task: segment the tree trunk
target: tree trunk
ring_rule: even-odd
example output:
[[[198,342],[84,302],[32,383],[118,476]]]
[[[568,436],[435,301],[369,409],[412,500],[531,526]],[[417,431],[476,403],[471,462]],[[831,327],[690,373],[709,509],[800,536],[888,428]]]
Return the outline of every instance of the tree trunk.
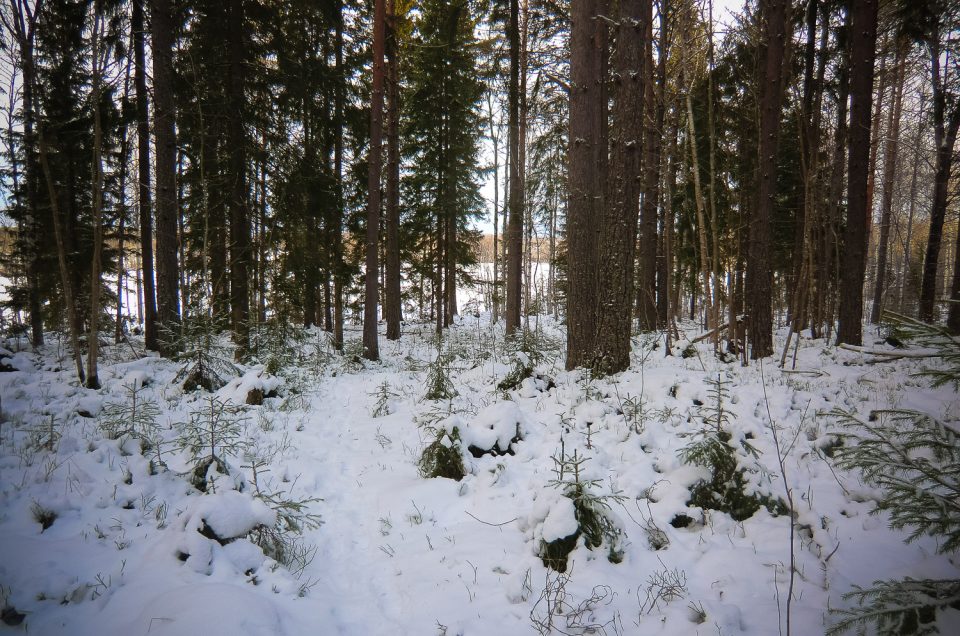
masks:
[[[619,8],[616,47],[612,57],[613,103],[606,205],[599,220],[599,244],[604,252],[599,256],[595,313],[595,343],[590,368],[596,378],[626,370],[630,365],[634,256],[639,210],[642,140],[646,128],[643,122],[645,94],[645,50],[647,46],[643,4],[650,5],[648,0],[620,0]]]
[[[507,252],[506,275],[506,334],[512,334],[520,328],[521,303],[521,281],[523,238],[523,184],[521,179],[520,146],[520,44],[519,21],[519,0],[510,0],[510,14],[507,32],[510,55],[510,74],[508,94],[509,127],[508,142],[509,166],[508,216],[505,231],[505,240]]]
[[[335,69],[336,83],[334,95],[334,169],[336,200],[332,222],[334,263],[333,268],[334,279],[333,300],[333,338],[335,350],[342,352],[344,340],[343,288],[344,284],[343,241],[344,189],[343,180],[345,84],[343,58],[344,45],[343,30],[343,10],[342,3],[337,3],[335,35]]]
[[[571,4],[569,138],[569,150],[567,236],[568,287],[567,302],[567,349],[566,366],[567,370],[590,365],[594,346],[596,311],[596,277],[599,219],[604,209],[603,180],[607,153],[605,132],[606,118],[604,77],[607,34],[605,21],[599,17],[606,12],[606,0],[573,0]]]
[[[661,32],[659,41],[658,82],[653,81],[652,0],[644,0],[640,7],[643,64],[642,69],[642,80],[644,96],[643,123],[643,200],[639,228],[639,247],[637,293],[637,310],[640,331],[654,331],[657,327],[657,225],[662,137],[665,112],[664,98],[666,42],[665,18],[661,17]],[[661,9],[661,16],[665,16],[667,10],[665,0]]]
[[[92,179],[92,211],[93,249],[91,264],[88,329],[86,387],[90,389],[100,389],[98,372],[99,338],[100,317],[101,313],[100,300],[102,289],[103,213],[103,169],[102,154],[103,138],[100,106],[102,77],[103,73],[101,54],[102,19],[100,13],[100,4],[98,0],[93,7],[94,20],[92,33],[91,98],[93,121],[93,141],[91,169]]]
[[[178,292],[179,269],[177,256],[178,242],[177,238],[176,157],[174,79],[172,63],[173,40],[171,0],[151,0],[152,12],[153,50],[155,157],[156,192],[156,250],[158,347],[162,355],[169,357],[175,353],[180,311]]]
[[[772,302],[771,235],[770,220],[774,206],[776,191],[776,167],[783,87],[783,65],[787,34],[786,29],[789,0],[762,0],[761,15],[764,22],[764,72],[760,95],[759,185],[757,205],[752,209],[747,260],[746,298],[751,359],[759,359],[773,354],[772,325]]]
[[[714,328],[714,300],[711,288],[711,271],[705,215],[705,203],[702,191],[700,177],[700,167],[697,150],[696,135],[691,97],[688,90],[685,98],[688,136],[687,134],[687,142],[689,146],[691,158],[690,167],[693,179],[697,226],[698,247],[705,314],[707,318],[707,328]]]
[[[399,118],[400,113],[399,42],[399,33],[397,27],[396,0],[387,0],[387,24],[388,32],[386,44],[387,67],[386,80],[387,102],[387,164],[386,187],[386,276],[384,310],[387,325],[386,336],[388,340],[396,340],[400,338],[400,326],[402,318],[401,299],[401,267],[399,237],[400,219],[399,185],[400,177]]]
[[[931,63],[931,75],[933,87],[933,111],[936,158],[934,187],[926,254],[924,260],[920,299],[919,318],[931,324],[937,317],[935,309],[936,283],[943,230],[948,200],[948,189],[954,155],[953,151],[960,125],[960,100],[954,100],[948,120],[946,116],[946,78],[941,79],[940,58],[941,50],[936,36],[930,38],[929,44]],[[949,73],[949,69],[943,69],[944,77]]]
[[[368,161],[368,191],[365,252],[365,288],[363,334],[363,354],[366,359],[373,361],[379,360],[377,327],[378,307],[378,254],[380,211],[380,185],[382,158],[383,112],[384,92],[385,0],[375,0],[375,6],[373,44],[373,81],[371,97],[371,118],[370,143]]]
[[[228,111],[227,126],[229,173],[230,184],[229,193],[230,241],[229,245],[231,317],[233,339],[236,345],[235,358],[240,361],[246,357],[249,351],[249,269],[251,246],[246,169],[247,165],[246,156],[245,110],[246,61],[244,0],[231,0],[228,9],[228,26],[230,75],[227,90],[231,106]]]
[[[24,228],[27,235],[25,246],[27,262],[28,306],[30,316],[31,342],[34,348],[44,345],[42,305],[42,297],[39,278],[41,267],[39,240],[43,227],[37,207],[40,198],[38,169],[36,163],[38,141],[35,131],[35,107],[36,73],[34,53],[35,31],[40,5],[17,1],[11,3],[12,34],[19,48],[22,73],[23,148],[24,152],[27,220]],[[14,89],[10,90],[12,101],[15,96]],[[11,140],[11,152],[14,147]]]
[[[864,276],[866,265],[868,205],[868,178],[871,137],[871,107],[873,95],[874,62],[876,50],[877,14],[878,0],[862,0],[852,4],[851,13],[850,86],[851,101],[850,112],[850,137],[848,157],[848,204],[840,282],[840,300],[838,318],[837,342],[858,345],[862,343],[862,317]]]
[[[881,199],[881,219],[878,246],[873,304],[870,323],[879,324],[882,314],[886,272],[888,247],[895,180],[896,181],[900,124],[905,77],[904,46],[898,45],[896,50],[894,92],[894,101],[888,117],[887,136],[884,153],[883,189]]]

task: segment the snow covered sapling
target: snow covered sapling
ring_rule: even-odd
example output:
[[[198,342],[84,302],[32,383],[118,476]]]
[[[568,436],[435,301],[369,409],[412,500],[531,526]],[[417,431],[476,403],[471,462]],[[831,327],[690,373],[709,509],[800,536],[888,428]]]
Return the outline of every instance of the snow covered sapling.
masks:
[[[427,387],[427,391],[423,398],[426,400],[449,400],[456,396],[457,392],[450,378],[450,371],[449,367],[450,359],[450,355],[438,352],[436,358],[429,366],[426,383]]]
[[[586,547],[592,550],[600,547],[606,542],[608,549],[608,560],[616,564],[622,560],[623,554],[620,544],[622,530],[612,518],[610,502],[621,502],[625,498],[617,492],[609,494],[597,494],[600,480],[586,479],[583,474],[583,466],[589,459],[576,450],[571,454],[566,454],[562,439],[559,456],[553,456],[555,478],[549,481],[549,485],[559,489],[572,501],[577,528],[573,534],[550,541],[543,541],[540,547],[540,556],[545,566],[560,572],[566,571],[568,554],[576,547],[577,540],[582,536]]]
[[[178,425],[179,433],[178,446],[189,453],[191,466],[191,483],[201,491],[206,492],[208,485],[208,473],[211,467],[222,474],[229,475],[229,468],[225,458],[230,455],[235,456],[243,452],[247,445],[243,437],[243,425],[247,418],[243,409],[211,395],[203,399],[201,407],[190,414],[190,421]]]
[[[463,462],[459,429],[454,426],[450,432],[443,428],[427,427],[428,431],[435,439],[424,448],[418,463],[419,471],[422,477],[427,478],[443,477],[459,481],[467,474]]]
[[[526,328],[505,337],[505,350],[508,356],[513,359],[513,369],[497,384],[497,390],[506,391],[517,389],[525,379],[531,377],[537,364],[542,360],[543,356],[537,334]]]
[[[266,555],[280,563],[298,575],[308,566],[316,552],[316,548],[306,544],[299,537],[305,531],[319,528],[324,523],[320,515],[309,511],[312,504],[322,501],[320,497],[310,497],[298,498],[291,495],[289,490],[270,490],[269,480],[264,478],[277,449],[267,449],[266,453],[248,455],[248,464],[243,467],[251,469],[255,497],[261,500],[276,513],[276,522],[273,526],[259,525],[250,532],[250,540],[260,547]]]
[[[211,392],[217,390],[226,384],[230,378],[239,375],[239,368],[232,362],[233,355],[232,350],[221,337],[222,325],[203,311],[199,311],[190,315],[183,323],[181,332],[177,336],[176,349],[180,352],[176,358],[184,364],[175,378],[175,382],[183,382],[184,391],[190,392],[200,388]]]
[[[160,410],[156,402],[144,395],[145,387],[135,379],[132,383],[125,385],[127,399],[123,402],[108,402],[103,408],[99,416],[99,427],[109,439],[121,440],[125,438],[136,439],[148,442],[156,438],[157,420],[160,415]]]
[[[393,391],[390,385],[387,381],[383,381],[378,387],[376,391],[371,394],[375,399],[375,403],[372,412],[372,417],[377,418],[391,414],[390,401],[393,398],[398,397],[398,394]]]
[[[746,493],[746,470],[739,466],[736,450],[729,444],[732,435],[726,430],[730,421],[730,414],[725,405],[729,399],[728,382],[718,376],[717,380],[706,380],[710,387],[711,404],[702,406],[699,416],[704,426],[693,441],[679,451],[679,457],[684,463],[701,466],[710,470],[712,477],[708,480],[701,480],[691,487],[691,496],[688,505],[725,512],[738,522],[750,517],[763,505],[774,515],[785,514],[788,509],[782,500],[765,495]],[[756,455],[757,451],[745,440],[740,443],[749,454]]]

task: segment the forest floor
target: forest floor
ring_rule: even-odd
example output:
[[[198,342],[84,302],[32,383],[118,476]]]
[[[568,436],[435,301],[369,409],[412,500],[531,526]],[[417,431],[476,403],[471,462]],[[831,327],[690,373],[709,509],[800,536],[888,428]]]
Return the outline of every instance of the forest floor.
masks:
[[[138,355],[143,343],[108,345],[100,367],[101,391],[79,388],[67,345],[53,335],[39,352],[7,341],[4,363],[15,370],[0,373],[0,633],[92,635],[203,634],[507,635],[537,633],[776,635],[786,624],[791,554],[791,516],[763,507],[742,521],[689,503],[691,487],[711,475],[705,468],[682,462],[679,452],[712,425],[718,411],[718,380],[725,394],[719,406],[748,493],[786,499],[782,474],[790,486],[795,510],[793,599],[789,607],[793,634],[822,634],[852,587],[891,577],[959,577],[957,560],[938,554],[932,538],[905,543],[906,533],[889,529],[887,514],[872,515],[877,493],[830,460],[841,425],[828,413],[839,408],[866,419],[873,408],[916,408],[952,423],[960,420],[960,402],[953,386],[936,389],[914,374],[930,362],[913,358],[874,363],[865,355],[804,338],[794,370],[780,370],[772,360],[746,367],[716,359],[708,342],[691,345],[690,356],[665,356],[662,337],[636,337],[631,370],[603,380],[563,370],[563,328],[542,317],[529,353],[518,352],[485,317],[464,317],[439,346],[429,325],[408,324],[400,342],[381,341],[381,363],[363,362],[355,340],[338,357],[318,330],[261,354],[262,366],[247,366],[215,395],[184,391],[180,363]],[[558,480],[571,481],[573,453],[581,462],[577,479],[605,517],[603,545],[590,550],[580,535],[562,575],[543,565],[541,544],[576,531],[575,511]],[[205,472],[206,494],[192,484],[190,439],[211,409],[224,437],[223,463]],[[467,473],[462,480],[423,477],[417,466],[424,448],[436,441],[460,455]],[[527,365],[535,372],[511,389],[496,388],[511,372]],[[960,633],[960,611],[941,616],[942,633]],[[456,396],[426,400],[427,391],[443,389],[446,376]],[[263,405],[241,407],[253,389],[264,392]],[[869,347],[888,348],[874,329],[866,338]],[[136,386],[141,413],[126,411]],[[473,456],[469,445],[507,452]],[[210,430],[195,443],[200,458]],[[301,525],[299,534],[277,514]]]

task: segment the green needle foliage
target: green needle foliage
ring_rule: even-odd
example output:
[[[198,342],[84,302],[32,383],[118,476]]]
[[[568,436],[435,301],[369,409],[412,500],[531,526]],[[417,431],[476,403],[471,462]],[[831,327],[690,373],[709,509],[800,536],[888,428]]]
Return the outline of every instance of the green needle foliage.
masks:
[[[699,416],[703,423],[703,429],[693,441],[679,451],[679,458],[685,463],[704,467],[710,470],[711,478],[694,484],[688,505],[725,512],[738,522],[749,518],[763,505],[774,515],[785,514],[788,508],[782,500],[759,494],[747,494],[746,470],[739,465],[735,449],[728,443],[732,436],[725,430],[730,422],[730,413],[725,406],[729,398],[728,383],[718,376],[717,380],[709,380],[711,404],[700,409]],[[744,449],[755,456],[756,450],[744,441]]]
[[[145,388],[141,383],[139,387],[136,380],[125,386],[127,394],[127,400],[123,402],[111,402],[106,404],[100,414],[99,421],[99,426],[106,436],[111,439],[133,438],[148,442],[156,438],[158,426],[157,420],[160,415],[160,410],[155,401],[143,395]]]
[[[242,407],[226,402],[212,395],[203,399],[201,407],[192,413],[189,421],[178,426],[179,432],[178,446],[189,454],[192,466],[191,475],[191,483],[201,491],[206,492],[208,485],[207,474],[211,466],[224,475],[230,474],[226,461],[226,456],[237,456],[245,450],[247,443],[243,436],[243,425],[247,418]]]
[[[888,512],[892,528],[908,531],[907,543],[926,535],[937,539],[939,554],[955,554],[960,548],[960,431],[955,424],[941,421],[924,412],[900,409],[886,409],[872,412],[866,422],[851,412],[835,410],[830,414],[844,427],[838,436],[845,442],[833,452],[839,468],[860,471],[864,482],[882,491],[873,513]],[[916,635],[937,633],[936,618],[938,613],[946,609],[960,610],[960,580],[917,580],[906,578],[902,580],[875,581],[870,589],[857,586],[843,598],[855,600],[853,608],[832,610],[842,619],[830,628],[828,634],[839,634],[856,627],[859,634]],[[901,340],[934,350],[930,357],[939,360],[940,365],[924,370],[920,375],[930,377],[934,386],[960,383],[960,341],[941,328],[895,314],[886,314],[893,327],[891,342],[899,345]]]

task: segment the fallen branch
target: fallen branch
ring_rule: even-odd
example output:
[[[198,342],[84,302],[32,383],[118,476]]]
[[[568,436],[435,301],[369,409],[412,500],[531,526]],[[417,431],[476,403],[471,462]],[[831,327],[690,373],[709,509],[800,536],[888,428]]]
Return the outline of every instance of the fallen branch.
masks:
[[[890,361],[903,358],[919,359],[935,357],[941,356],[943,354],[930,350],[896,351],[876,350],[868,349],[864,347],[842,343],[837,346],[842,349],[886,359]]]
[[[711,337],[716,333],[722,333],[730,328],[730,323],[726,323],[716,328],[710,330],[698,336],[691,340],[691,344],[697,343]]]

